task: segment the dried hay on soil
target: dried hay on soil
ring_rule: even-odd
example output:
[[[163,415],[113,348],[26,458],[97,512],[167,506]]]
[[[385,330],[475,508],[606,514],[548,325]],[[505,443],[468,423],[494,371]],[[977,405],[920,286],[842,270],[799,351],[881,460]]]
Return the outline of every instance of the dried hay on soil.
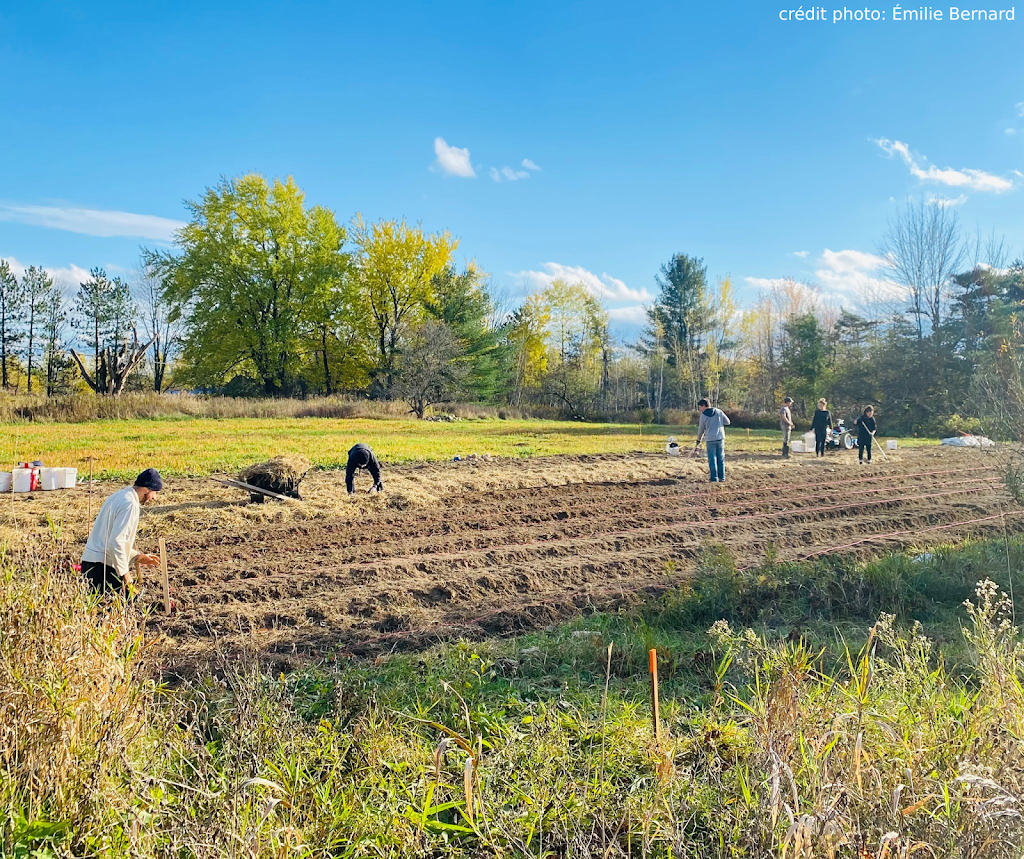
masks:
[[[296,498],[300,498],[297,487],[312,467],[311,462],[303,456],[295,455],[283,455],[248,467],[239,473],[238,479],[255,487]]]

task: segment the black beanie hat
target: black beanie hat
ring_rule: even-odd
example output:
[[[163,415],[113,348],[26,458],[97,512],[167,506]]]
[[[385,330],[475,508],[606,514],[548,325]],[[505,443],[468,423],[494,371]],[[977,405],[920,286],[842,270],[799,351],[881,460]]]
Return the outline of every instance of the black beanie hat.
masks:
[[[146,488],[155,491],[161,491],[163,487],[162,479],[158,471],[153,468],[148,468],[135,479],[135,487]]]

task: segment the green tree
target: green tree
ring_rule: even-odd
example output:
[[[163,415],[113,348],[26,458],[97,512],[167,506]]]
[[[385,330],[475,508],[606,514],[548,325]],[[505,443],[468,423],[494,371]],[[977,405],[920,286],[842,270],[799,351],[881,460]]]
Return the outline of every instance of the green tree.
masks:
[[[65,300],[59,289],[53,289],[50,294],[44,309],[42,324],[43,354],[46,384],[46,393],[48,397],[69,388],[73,371],[74,363],[65,353],[66,344],[65,337],[68,318]]]
[[[472,262],[460,274],[451,263],[434,277],[432,292],[425,305],[430,315],[450,328],[460,345],[460,356],[467,369],[464,381],[464,391],[481,401],[492,401],[501,389],[501,378],[498,331],[493,327],[494,305],[487,288],[484,274]]]
[[[368,225],[358,215],[353,222],[353,239],[355,246],[355,267],[360,303],[367,308],[373,338],[375,365],[371,372],[374,393],[379,396],[391,394],[397,370],[396,357],[407,328],[423,319],[429,302],[433,300],[434,279],[449,266],[458,242],[446,232],[427,235],[420,226],[412,227],[403,221],[383,220]]]
[[[789,318],[784,325],[786,337],[782,347],[782,360],[787,389],[794,399],[799,413],[806,415],[808,411],[808,403],[814,399],[816,391],[823,383],[823,376],[826,370],[829,350],[825,333],[817,317],[812,313],[805,313]]]
[[[706,339],[714,324],[714,310],[709,299],[706,267],[701,259],[678,253],[662,266],[656,278],[659,293],[649,310],[648,341],[652,340],[652,332],[656,332],[666,356],[676,405],[695,403],[706,386],[707,355]]]
[[[22,285],[12,271],[7,261],[0,258],[0,389],[6,390],[10,384],[17,345],[24,335],[20,327],[24,318],[24,291]]]
[[[546,400],[564,410],[571,418],[580,419],[594,415],[598,409],[608,385],[608,363],[610,359],[610,340],[608,328],[608,315],[599,301],[582,285],[556,280],[541,293],[541,300],[547,309],[546,340],[548,355],[548,369],[542,380],[541,389]]]
[[[53,293],[57,291],[52,278],[42,269],[36,266],[30,266],[22,277],[22,289],[25,299],[26,335],[27,392],[32,393],[35,358],[43,341],[42,332],[48,307],[51,302]]]
[[[304,195],[292,179],[268,181],[260,175],[248,174],[208,189],[199,201],[187,203],[192,220],[176,234],[176,253],[146,252],[146,261],[161,274],[166,299],[174,306],[170,319],[184,319],[182,358],[194,383],[219,387],[232,375],[247,375],[257,380],[266,395],[274,396],[289,393],[295,389],[310,327],[310,313],[319,307],[321,294],[345,275],[346,259],[342,249],[346,235],[331,211],[321,206],[306,208]]]
[[[80,353],[72,349],[71,354],[78,366],[83,379],[96,393],[116,395],[124,390],[132,374],[141,363],[152,341],[147,342],[144,347],[140,344],[135,323],[137,309],[132,298],[129,284],[119,277],[109,278],[102,268],[91,270],[89,280],[81,284],[76,300],[77,324],[93,354],[91,373]]]

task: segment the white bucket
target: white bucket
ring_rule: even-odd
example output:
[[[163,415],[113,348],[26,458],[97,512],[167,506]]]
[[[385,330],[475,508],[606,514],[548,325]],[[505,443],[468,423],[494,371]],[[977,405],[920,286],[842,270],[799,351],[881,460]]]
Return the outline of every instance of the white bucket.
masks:
[[[39,484],[40,489],[48,491],[55,490],[62,488],[63,478],[63,468],[44,467],[40,469]]]
[[[886,444],[888,450],[897,450],[897,440],[889,439]]]
[[[62,478],[61,487],[66,489],[75,488],[77,481],[77,468],[66,468],[61,468],[62,474]]]
[[[33,469],[29,468],[14,468],[12,474],[12,488],[14,493],[26,493],[31,490],[32,476]]]
[[[0,493],[11,492],[12,477],[12,473],[8,471],[9,472],[0,472]]]

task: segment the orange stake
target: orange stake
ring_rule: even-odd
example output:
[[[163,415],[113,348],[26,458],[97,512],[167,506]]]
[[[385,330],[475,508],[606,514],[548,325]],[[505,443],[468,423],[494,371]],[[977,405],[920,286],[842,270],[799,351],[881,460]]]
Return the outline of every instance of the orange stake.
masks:
[[[659,697],[658,684],[657,653],[656,649],[649,650],[649,665],[651,677],[652,689],[652,713],[654,732],[656,741],[660,743],[661,736],[660,727]]]

